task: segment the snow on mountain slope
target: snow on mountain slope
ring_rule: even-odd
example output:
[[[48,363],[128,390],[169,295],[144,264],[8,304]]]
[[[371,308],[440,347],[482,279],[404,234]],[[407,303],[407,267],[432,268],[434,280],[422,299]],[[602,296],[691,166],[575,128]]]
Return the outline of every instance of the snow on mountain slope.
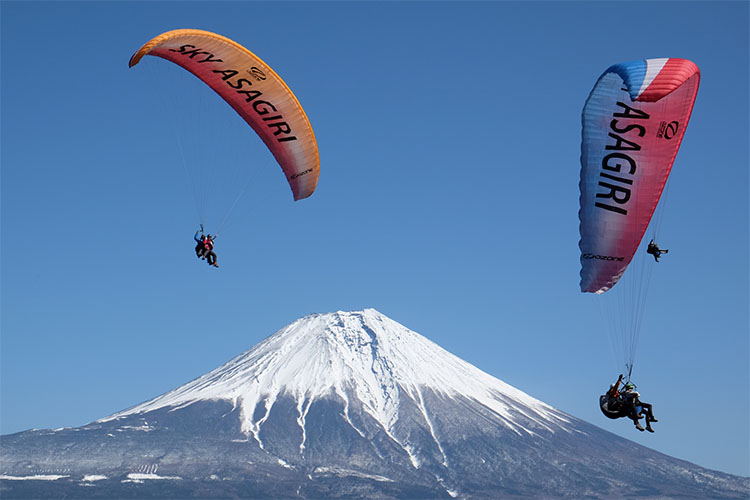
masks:
[[[428,426],[431,422],[422,394],[427,389],[448,398],[460,396],[474,400],[494,412],[506,426],[518,433],[534,434],[523,425],[519,415],[552,432],[565,429],[569,419],[566,415],[470,365],[426,339],[373,309],[310,315],[292,323],[226,364],[187,384],[154,399],[101,420],[101,422],[167,407],[183,407],[198,401],[213,400],[228,400],[241,409],[242,430],[260,442],[259,430],[275,402],[281,395],[293,397],[297,401],[298,421],[303,430],[307,411],[314,399],[337,396],[344,400],[346,419],[350,397],[357,398],[364,408],[389,434],[398,419],[400,402],[406,396],[418,405]],[[264,416],[254,421],[258,405],[265,409]]]

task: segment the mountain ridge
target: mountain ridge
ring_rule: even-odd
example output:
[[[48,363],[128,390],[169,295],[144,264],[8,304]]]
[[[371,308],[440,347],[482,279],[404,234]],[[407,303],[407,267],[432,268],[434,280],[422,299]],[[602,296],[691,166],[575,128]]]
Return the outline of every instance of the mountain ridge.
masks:
[[[358,397],[373,416],[386,427],[392,425],[398,406],[400,388],[413,399],[420,399],[420,387],[429,387],[448,396],[458,393],[471,396],[502,415],[507,415],[507,409],[498,403],[492,393],[520,401],[541,418],[557,424],[568,422],[561,412],[476,368],[418,334],[399,324],[374,309],[308,315],[279,330],[252,348],[207,374],[162,395],[111,416],[106,419],[152,410],[165,406],[177,406],[200,400],[227,399],[243,408],[243,430],[257,435],[257,424],[251,417],[262,398],[271,406],[280,392],[292,393],[303,405],[305,399],[309,402],[332,392],[345,398],[347,388],[353,386]],[[474,384],[460,384],[459,380],[472,379]]]
[[[0,453],[0,495],[15,498],[59,498],[62,494],[78,498],[556,498],[564,497],[713,498],[748,498],[750,480],[705,469],[644,447],[603,430],[556,409],[491,376],[375,310],[309,315],[283,328],[225,364],[167,393],[79,428],[28,431],[2,437]]]

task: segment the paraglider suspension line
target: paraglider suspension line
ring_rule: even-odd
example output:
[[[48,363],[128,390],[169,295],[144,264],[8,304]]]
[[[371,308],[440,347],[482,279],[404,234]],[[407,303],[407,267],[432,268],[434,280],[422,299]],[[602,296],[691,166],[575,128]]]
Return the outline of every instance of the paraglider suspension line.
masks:
[[[633,367],[633,363],[631,362],[626,364],[627,371],[626,382],[627,383],[629,383],[631,378]]]
[[[230,215],[239,201],[247,192],[252,182],[252,178],[250,178],[245,184],[243,188],[236,197],[232,204],[224,216],[217,229],[217,233],[222,230],[224,226]]]

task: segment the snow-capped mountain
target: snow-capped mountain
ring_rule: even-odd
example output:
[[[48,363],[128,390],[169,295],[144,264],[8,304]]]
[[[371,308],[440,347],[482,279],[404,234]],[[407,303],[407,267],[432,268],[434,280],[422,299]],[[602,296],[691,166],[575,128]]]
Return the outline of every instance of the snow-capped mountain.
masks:
[[[2,437],[0,456],[0,494],[22,497],[58,496],[62,490],[77,498],[90,496],[149,497],[333,498],[337,497],[406,498],[610,497],[745,498],[750,492],[750,480],[710,471],[639,446],[561,412],[470,365],[421,336],[372,309],[312,315],[296,321],[224,365],[191,382],[154,399],[80,428],[51,431],[31,431]]]
[[[343,414],[348,424],[358,430],[349,417],[349,408],[354,400],[397,444],[402,442],[394,433],[402,404],[415,405],[425,425],[432,431],[432,421],[425,405],[425,394],[447,400],[460,396],[471,399],[492,411],[502,425],[520,434],[533,434],[535,429],[542,428],[552,432],[565,430],[571,419],[562,413],[470,365],[421,336],[372,309],[360,312],[312,315],[295,322],[221,367],[175,390],[104,420],[148,412],[165,407],[179,407],[199,401],[226,400],[240,410],[241,430],[263,447],[260,430],[280,396],[294,400],[300,430],[305,437],[305,418],[313,402],[326,398],[343,401]],[[415,463],[420,461],[405,448]],[[435,442],[439,447],[439,439],[433,435]],[[299,450],[304,451],[304,438]]]

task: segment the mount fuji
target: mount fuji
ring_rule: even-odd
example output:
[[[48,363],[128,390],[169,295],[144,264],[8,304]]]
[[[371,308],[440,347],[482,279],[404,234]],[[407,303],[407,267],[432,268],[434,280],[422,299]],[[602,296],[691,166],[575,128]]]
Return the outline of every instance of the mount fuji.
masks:
[[[310,315],[294,322],[222,366],[166,394],[82,427],[53,430],[32,430],[0,437],[0,496],[7,498],[259,498],[613,498],[748,498],[750,479],[709,470],[662,454],[612,434],[558,410],[485,373],[373,309]]]

